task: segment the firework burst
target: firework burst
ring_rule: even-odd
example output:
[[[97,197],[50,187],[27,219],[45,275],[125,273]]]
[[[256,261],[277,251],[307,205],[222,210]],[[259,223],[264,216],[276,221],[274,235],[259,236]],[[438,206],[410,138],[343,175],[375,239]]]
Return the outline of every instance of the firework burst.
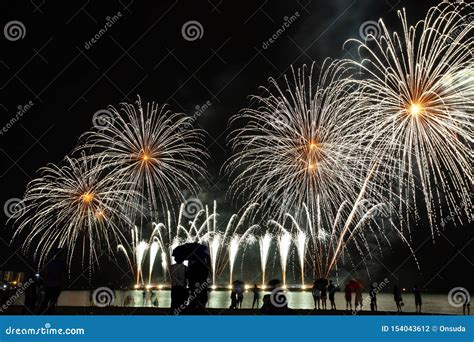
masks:
[[[253,100],[258,104],[256,109],[248,108],[243,110],[232,119],[234,122],[241,119],[247,121],[244,127],[234,131],[231,141],[234,154],[227,163],[225,169],[234,179],[230,192],[237,200],[241,197],[252,202],[258,202],[274,217],[307,203],[309,210],[313,212],[317,206],[316,199],[319,195],[324,206],[322,213],[329,219],[333,216],[339,205],[347,198],[355,198],[369,168],[369,160],[362,155],[363,146],[356,111],[359,105],[358,98],[354,94],[355,89],[348,85],[346,70],[341,67],[341,62],[333,62],[325,61],[318,78],[314,77],[313,64],[308,73],[306,67],[294,71],[291,80],[286,77],[282,88],[275,79],[270,79],[270,88],[263,88],[264,96],[253,96]]]
[[[366,42],[356,41],[362,62],[350,62],[360,71],[361,77],[357,82],[362,90],[360,117],[364,117],[368,149],[384,162],[379,164],[388,179],[398,190],[398,196],[415,206],[415,214],[418,218],[421,204],[417,204],[417,189],[421,189],[423,197],[423,212],[427,213],[433,233],[437,229],[435,224],[439,217],[448,215],[459,223],[472,222],[472,159],[474,96],[474,69],[473,6],[466,4],[441,4],[430,9],[425,19],[410,27],[404,10],[398,12],[401,22],[402,32],[392,32],[379,20],[380,37],[369,36]],[[409,212],[402,204],[400,209]],[[387,181],[379,177],[378,181]]]
[[[143,109],[140,97],[135,105],[123,103],[119,110],[110,106],[109,111],[112,115],[107,126],[96,128],[84,135],[85,143],[80,149],[94,151],[87,159],[99,158],[103,160],[102,168],[108,169],[112,177],[123,177],[130,182],[132,190],[141,192],[146,200],[151,218],[156,219],[160,213],[164,214],[178,204],[184,201],[184,192],[198,193],[199,189],[198,179],[205,179],[207,174],[204,168],[204,160],[208,159],[203,142],[204,131],[192,128],[192,118],[179,113],[173,113],[166,109],[166,105],[161,107],[154,103],[149,103]]]
[[[121,179],[108,177],[99,171],[100,159],[87,161],[70,158],[66,158],[63,166],[50,165],[41,169],[42,175],[29,184],[24,197],[25,208],[15,222],[17,227],[13,238],[20,236],[24,231],[29,231],[23,245],[26,251],[33,249],[35,257],[39,256],[39,264],[43,265],[51,250],[57,248],[66,248],[68,252],[68,261],[70,262],[76,248],[82,249],[82,261],[88,255],[90,267],[97,262],[102,251],[113,251],[111,245],[123,239],[121,227],[129,225],[130,222],[124,212],[132,208],[138,194],[128,189],[129,184]]]

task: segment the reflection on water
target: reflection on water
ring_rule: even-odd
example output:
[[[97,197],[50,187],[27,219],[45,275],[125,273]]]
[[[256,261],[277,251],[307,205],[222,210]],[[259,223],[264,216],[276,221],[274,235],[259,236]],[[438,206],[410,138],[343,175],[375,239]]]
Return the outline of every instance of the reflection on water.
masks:
[[[144,291],[138,290],[130,291],[115,291],[116,298],[114,304],[116,306],[125,306],[127,296],[130,296],[131,302],[126,306],[144,307],[142,306],[151,307],[156,306],[165,308],[170,306],[170,291],[166,290],[154,291],[149,291],[143,296]],[[446,294],[424,294],[422,311],[428,313],[455,314],[462,314],[462,308],[451,307],[448,302]],[[64,306],[89,306],[92,291],[63,291],[59,300],[59,305]],[[303,292],[288,292],[287,294],[290,308],[299,309],[314,309],[314,302],[310,291]],[[230,304],[230,291],[211,291],[208,306],[211,308],[228,308]],[[379,311],[396,311],[393,295],[386,293],[379,293],[377,297]],[[411,312],[415,311],[413,294],[405,293],[403,297],[405,305],[402,311]],[[253,292],[246,291],[244,297],[243,308],[251,308],[253,299]],[[344,293],[340,292],[336,292],[336,303],[337,309],[345,309]],[[370,300],[367,292],[363,294],[364,303],[364,310],[370,310]],[[261,297],[266,293],[265,291]]]

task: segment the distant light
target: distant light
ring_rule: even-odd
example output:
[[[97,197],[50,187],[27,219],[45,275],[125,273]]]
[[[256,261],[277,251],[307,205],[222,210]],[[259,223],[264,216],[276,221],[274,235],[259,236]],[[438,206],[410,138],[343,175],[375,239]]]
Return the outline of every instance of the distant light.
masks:
[[[248,290],[252,287],[249,285],[245,285],[245,289]]]
[[[228,286],[228,289],[232,289],[232,285],[230,283]]]
[[[139,289],[140,285],[139,284],[135,284],[134,287],[134,289]]]
[[[214,290],[218,287],[216,285],[212,285],[211,288],[213,290]]]
[[[161,284],[157,286],[159,290],[163,289],[164,287],[165,286]]]
[[[151,289],[152,287],[152,285],[146,285],[146,289]]]

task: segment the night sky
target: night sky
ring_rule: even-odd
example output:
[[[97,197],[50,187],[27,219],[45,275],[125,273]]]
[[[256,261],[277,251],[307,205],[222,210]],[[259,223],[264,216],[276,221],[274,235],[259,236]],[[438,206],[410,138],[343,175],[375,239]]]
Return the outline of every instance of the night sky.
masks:
[[[10,41],[0,35],[0,128],[5,126],[20,109],[30,104],[19,120],[0,134],[1,173],[1,207],[11,198],[21,198],[28,182],[36,176],[39,168],[51,162],[57,163],[76,146],[79,136],[92,127],[92,117],[97,111],[124,101],[134,102],[139,94],[143,102],[152,101],[169,104],[171,110],[194,115],[205,103],[210,107],[201,113],[196,123],[208,133],[207,145],[212,157],[208,164],[211,175],[210,185],[201,196],[204,201],[219,200],[219,208],[229,212],[239,210],[224,200],[228,182],[219,171],[229,155],[229,147],[225,144],[229,133],[228,118],[249,104],[248,95],[259,93],[258,87],[266,84],[269,77],[278,78],[292,66],[315,63],[320,66],[326,57],[336,58],[351,57],[352,51],[344,51],[341,46],[349,38],[360,39],[359,28],[363,22],[383,18],[388,27],[398,20],[396,11],[405,7],[411,24],[424,17],[429,7],[437,2],[408,0],[256,1],[152,1],[144,2],[126,0],[116,1],[10,1],[0,2],[1,28],[14,19],[22,22],[27,32],[22,40]],[[393,250],[371,261],[375,280],[389,277],[403,286],[411,287],[415,282],[428,289],[445,290],[457,286],[471,287],[473,266],[472,227],[452,227],[449,221],[441,235],[432,240],[430,229],[422,224],[415,228],[412,243],[421,266],[420,273],[407,249],[395,241]],[[20,240],[9,245],[13,229],[2,210],[0,240],[0,270],[28,270],[29,256],[23,256],[18,249]],[[131,281],[104,258],[102,270],[93,282],[104,282],[113,278],[124,284]],[[203,27],[202,37],[194,41],[185,40],[181,31],[183,24],[191,20],[198,21]],[[289,17],[297,18],[272,44],[267,42]],[[111,17],[115,21],[96,42],[90,43]],[[87,273],[81,277],[81,268],[75,267],[72,278],[78,277],[78,285],[87,281]],[[353,276],[365,278],[364,268],[354,270]]]

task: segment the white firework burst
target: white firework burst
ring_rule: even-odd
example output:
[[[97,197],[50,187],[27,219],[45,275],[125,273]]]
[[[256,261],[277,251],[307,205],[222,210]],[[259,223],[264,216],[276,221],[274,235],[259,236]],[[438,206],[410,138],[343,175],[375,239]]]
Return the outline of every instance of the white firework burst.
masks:
[[[378,181],[388,181],[398,189],[398,196],[407,200],[415,209],[415,216],[420,218],[419,208],[427,215],[433,232],[437,230],[436,223],[440,216],[450,216],[455,221],[462,223],[472,222],[472,155],[474,100],[474,14],[472,4],[447,4],[443,3],[429,10],[425,19],[412,26],[408,24],[405,10],[398,12],[402,28],[401,32],[391,32],[381,19],[379,25],[381,32],[379,38],[372,36],[365,42],[356,41],[361,58],[360,62],[350,62],[360,74],[357,84],[363,89],[359,116],[364,123],[370,154],[375,153],[381,161],[378,175],[382,174],[388,177],[374,177]],[[405,211],[408,222],[410,211],[402,204],[401,210]],[[417,204],[417,194],[422,194],[423,200]]]
[[[176,205],[184,201],[186,192],[195,193],[199,191],[201,179],[206,179],[207,173],[204,167],[204,162],[208,156],[203,141],[204,131],[192,127],[192,118],[180,113],[173,113],[164,106],[149,102],[144,109],[139,98],[135,105],[123,103],[119,110],[110,105],[109,109],[113,117],[109,120],[110,124],[92,130],[84,135],[85,143],[79,149],[92,151],[88,159],[102,158],[103,162],[102,167],[108,170],[113,177],[123,177],[130,182],[132,190],[140,191],[147,202],[150,217],[155,220],[160,214],[164,215]]]
[[[241,197],[248,202],[258,202],[274,218],[288,211],[301,208],[305,202],[312,213],[317,209],[316,198],[320,197],[324,207],[322,213],[329,219],[333,217],[340,203],[349,198],[355,198],[368,172],[370,159],[363,156],[362,152],[364,148],[357,109],[360,105],[356,89],[348,85],[346,70],[341,67],[341,62],[330,62],[326,61],[323,65],[318,77],[314,76],[314,63],[308,73],[306,67],[297,70],[289,80],[286,76],[282,87],[275,80],[270,78],[270,88],[263,88],[265,95],[253,97],[258,106],[254,109],[248,107],[233,117],[232,121],[245,120],[243,128],[234,130],[231,142],[234,153],[224,168],[234,179],[229,192],[237,199]]]
[[[77,247],[81,249],[83,261],[88,256],[90,266],[97,262],[103,251],[113,251],[112,245],[123,240],[122,227],[130,225],[130,219],[123,213],[132,208],[138,194],[129,189],[129,183],[119,178],[113,178],[100,171],[100,159],[92,160],[65,158],[63,166],[52,165],[42,168],[40,177],[30,182],[24,197],[25,208],[20,216],[14,220],[17,227],[13,238],[17,238],[27,231],[23,246],[27,251],[33,248],[35,257],[39,256],[39,265],[43,264],[52,250],[58,248],[68,249],[68,261],[70,261]]]

